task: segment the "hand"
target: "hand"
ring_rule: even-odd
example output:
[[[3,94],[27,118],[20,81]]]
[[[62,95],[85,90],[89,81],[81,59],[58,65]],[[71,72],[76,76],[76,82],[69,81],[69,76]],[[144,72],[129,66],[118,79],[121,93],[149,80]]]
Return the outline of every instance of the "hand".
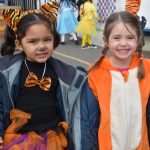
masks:
[[[2,143],[3,145],[3,140],[1,136],[0,138],[0,150],[4,149],[3,148]]]

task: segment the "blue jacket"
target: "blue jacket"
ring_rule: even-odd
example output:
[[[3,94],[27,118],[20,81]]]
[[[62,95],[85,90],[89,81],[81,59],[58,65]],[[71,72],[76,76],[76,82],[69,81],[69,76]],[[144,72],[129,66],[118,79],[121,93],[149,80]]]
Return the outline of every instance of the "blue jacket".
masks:
[[[59,84],[57,96],[58,100],[59,111],[63,119],[67,121],[69,125],[69,132],[72,137],[74,142],[75,150],[98,150],[98,135],[99,120],[100,116],[99,107],[96,99],[90,89],[88,85],[87,80],[86,73],[80,69],[75,68],[64,63],[56,59],[51,57],[48,62],[54,69],[54,70],[58,76],[59,80]],[[5,56],[0,58],[0,136],[3,136],[5,131],[9,124],[9,113],[12,108],[15,108],[14,104],[14,100],[16,100],[19,92],[19,84],[20,68],[23,61],[25,57],[24,53],[20,53],[12,56]]]

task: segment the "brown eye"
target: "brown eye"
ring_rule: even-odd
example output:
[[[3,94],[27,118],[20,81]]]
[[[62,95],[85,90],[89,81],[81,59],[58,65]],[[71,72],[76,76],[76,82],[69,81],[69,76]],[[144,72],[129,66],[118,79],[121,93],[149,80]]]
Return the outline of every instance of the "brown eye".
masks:
[[[130,37],[127,38],[129,39],[135,39],[135,37],[134,36],[130,36]]]
[[[45,39],[45,41],[52,41],[52,39],[50,37],[49,39]]]
[[[29,41],[29,43],[35,43],[37,41]]]

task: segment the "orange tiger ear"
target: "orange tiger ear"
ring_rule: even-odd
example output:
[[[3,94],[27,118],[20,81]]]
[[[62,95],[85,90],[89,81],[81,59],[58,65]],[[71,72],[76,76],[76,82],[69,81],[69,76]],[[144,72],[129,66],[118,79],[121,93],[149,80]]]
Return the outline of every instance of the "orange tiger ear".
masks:
[[[54,23],[56,20],[56,16],[57,18],[59,4],[55,1],[50,1],[52,2],[49,2],[45,4],[43,4],[40,8],[40,9],[43,13],[45,15],[50,18],[50,20]]]
[[[45,4],[40,7],[40,10],[31,10],[22,12],[21,10],[17,9],[5,9],[2,11],[2,15],[8,26],[9,26],[15,33],[17,29],[17,25],[21,18],[29,14],[34,13],[40,13],[48,17],[52,22],[53,24],[56,20],[56,19],[58,12],[58,8],[59,4],[55,1],[54,0]]]
[[[2,15],[5,21],[9,27],[15,31],[16,31],[16,27],[18,22],[19,22],[19,19],[21,14],[21,10],[17,9],[5,9],[2,11]]]

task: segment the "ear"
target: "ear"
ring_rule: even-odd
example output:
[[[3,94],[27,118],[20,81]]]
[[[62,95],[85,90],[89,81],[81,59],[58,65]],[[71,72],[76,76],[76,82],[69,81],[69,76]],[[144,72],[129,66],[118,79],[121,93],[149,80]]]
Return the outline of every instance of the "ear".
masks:
[[[16,39],[15,42],[16,49],[21,50],[22,52],[23,48],[22,45],[19,40]]]
[[[108,41],[104,35],[103,40],[105,47],[108,47]]]

